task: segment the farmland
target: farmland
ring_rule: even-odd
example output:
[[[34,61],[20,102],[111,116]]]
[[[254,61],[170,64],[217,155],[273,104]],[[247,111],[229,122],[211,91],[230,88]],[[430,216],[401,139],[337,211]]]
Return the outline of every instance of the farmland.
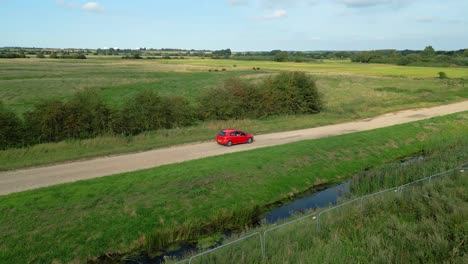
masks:
[[[403,67],[379,64],[357,64],[344,61],[326,61],[322,63],[297,63],[257,62],[226,60],[198,59],[170,60],[123,60],[115,58],[89,56],[88,60],[72,61],[68,60],[30,59],[0,60],[0,97],[6,107],[20,114],[32,109],[35,104],[46,98],[56,98],[67,101],[75,92],[87,89],[93,89],[103,96],[106,102],[113,106],[118,106],[124,100],[139,91],[149,89],[157,92],[162,95],[182,95],[196,105],[195,98],[210,89],[220,85],[230,77],[239,77],[249,81],[256,82],[282,70],[298,70],[307,72],[315,78],[319,89],[325,99],[325,109],[317,115],[273,116],[267,118],[220,121],[209,121],[199,122],[191,127],[168,129],[149,132],[134,136],[105,135],[90,139],[70,140],[54,143],[46,143],[34,146],[0,151],[0,170],[4,170],[100,156],[138,151],[197,141],[209,140],[216,131],[224,127],[240,127],[258,134],[312,127],[369,117],[388,112],[404,109],[431,106],[468,99],[468,90],[462,85],[450,85],[448,81],[435,78],[438,71],[444,71],[450,78],[468,77],[468,68]],[[254,71],[252,67],[261,68]]]
[[[237,230],[249,225],[254,217],[272,203],[286,199],[313,186],[341,181],[367,168],[377,167],[399,158],[421,152],[431,153],[440,148],[453,165],[466,159],[467,112],[376,130],[296,143],[242,153],[232,154],[86,181],[49,187],[0,197],[0,231],[3,235],[0,245],[0,259],[7,259],[13,262],[83,262],[108,252],[113,253],[137,253],[143,250],[154,253],[163,248],[178,242],[196,240],[207,235],[226,230]]]

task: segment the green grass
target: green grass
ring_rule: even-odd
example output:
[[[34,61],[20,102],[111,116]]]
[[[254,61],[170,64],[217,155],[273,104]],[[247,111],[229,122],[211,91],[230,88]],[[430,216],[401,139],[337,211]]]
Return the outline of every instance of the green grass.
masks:
[[[33,105],[42,99],[55,98],[66,99],[78,91],[85,89],[94,89],[104,96],[107,102],[113,105],[121,104],[123,100],[141,90],[146,89],[156,90],[162,95],[181,95],[193,100],[200,92],[221,83],[226,78],[237,76],[247,76],[258,72],[243,71],[211,72],[197,70],[201,67],[186,65],[168,65],[150,61],[136,61],[91,59],[80,61],[58,60],[20,59],[18,60],[0,60],[0,98],[7,106],[19,113],[32,109]]]
[[[314,75],[326,101],[325,110],[317,115],[271,117],[266,119],[254,120],[211,121],[198,124],[192,127],[145,133],[134,137],[106,136],[83,140],[72,140],[61,142],[43,144],[25,148],[0,151],[0,170],[6,170],[102,156],[140,151],[179,144],[207,140],[212,140],[217,130],[228,127],[235,127],[257,134],[313,127],[375,116],[380,114],[404,109],[434,106],[468,99],[468,88],[447,85],[447,81],[429,78],[423,79],[392,77]],[[188,96],[193,100],[196,95],[232,76],[239,76],[251,81],[257,81],[275,73],[269,72],[247,71],[241,67],[232,68],[225,72],[207,72],[206,68],[166,63],[166,61],[123,61],[96,59],[75,62],[56,60],[0,60],[0,95],[7,106],[19,112],[29,109],[41,98],[56,97],[65,99],[79,89],[90,88],[98,89],[108,102],[113,105],[121,103],[123,99],[142,89],[153,89],[165,95],[175,94]],[[193,60],[180,60],[189,63]]]
[[[405,66],[401,66],[385,64],[371,64],[353,63],[341,60],[335,61],[326,61],[322,63],[306,63],[284,62],[260,61],[219,60],[215,59],[192,59],[188,60],[169,60],[165,63],[172,64],[181,64],[198,66],[219,67],[231,67],[234,65],[241,69],[252,69],[252,67],[259,67],[264,70],[281,70],[304,71],[312,73],[347,75],[361,75],[397,77],[408,77],[431,78],[438,77],[438,72],[445,72],[449,78],[468,78],[468,68],[464,67],[427,67]]]
[[[0,262],[18,263],[31,262],[71,261],[82,262],[107,252],[122,253],[143,250],[154,252],[172,242],[198,239],[203,234],[216,233],[225,229],[239,229],[249,224],[252,217],[258,214],[258,209],[301,192],[317,184],[341,181],[366,168],[371,168],[420,151],[440,146],[467,145],[468,117],[466,112],[453,115],[371,131],[357,133],[214,157],[130,173],[33,190],[0,197]]]
[[[321,89],[326,91],[337,90],[335,83],[328,83],[327,74],[335,75],[334,79],[338,79],[342,82],[360,81],[363,87],[370,83],[379,87],[384,86],[403,88],[399,86],[429,86],[424,88],[434,91],[435,87],[446,90],[444,93],[454,95],[453,87],[447,90],[447,82],[434,79],[440,71],[445,71],[450,78],[461,77],[468,78],[468,68],[407,67],[379,64],[360,64],[343,61],[319,63],[281,63],[264,61],[256,62],[246,61],[199,59],[171,60],[121,60],[101,58],[97,57],[85,60],[18,59],[10,60],[0,60],[0,97],[3,102],[17,112],[22,113],[31,109],[33,105],[41,99],[50,98],[66,99],[77,91],[85,89],[97,89],[111,105],[119,105],[122,100],[143,89],[150,89],[158,91],[161,95],[182,95],[192,100],[203,91],[219,84],[228,77],[241,76],[251,79],[255,79],[264,73],[286,70],[305,71],[315,75],[320,80],[324,80]],[[208,69],[221,69],[226,68],[227,72],[208,72]],[[262,67],[262,71],[252,71],[253,66]],[[366,78],[353,78],[366,75],[380,77]],[[420,79],[412,79],[407,77],[417,77]],[[464,90],[460,86],[458,90]]]
[[[468,198],[466,190],[468,186],[467,172],[463,173],[456,172],[410,188],[398,193],[392,192],[372,197],[361,206],[356,203],[322,215],[320,232],[317,232],[317,220],[311,217],[270,232],[265,236],[266,258],[262,258],[258,236],[195,259],[191,263],[389,263],[466,263],[468,249],[466,242],[468,231],[466,218],[468,211]],[[429,166],[438,166],[440,171],[446,166],[457,166],[441,152],[436,154],[443,159],[429,162]],[[266,226],[246,232],[262,231],[271,226]],[[394,168],[382,168],[384,172],[395,171]],[[405,172],[409,174],[415,172],[413,168]],[[428,176],[420,172],[419,177]],[[406,171],[403,167],[399,171]]]

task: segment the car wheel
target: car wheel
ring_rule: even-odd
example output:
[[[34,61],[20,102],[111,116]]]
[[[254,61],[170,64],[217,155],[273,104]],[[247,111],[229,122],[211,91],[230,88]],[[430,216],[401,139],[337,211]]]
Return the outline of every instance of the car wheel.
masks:
[[[233,146],[232,145],[232,141],[228,141],[226,145],[229,147]]]
[[[247,142],[249,144],[251,144],[253,141],[252,137],[251,139],[250,137]]]

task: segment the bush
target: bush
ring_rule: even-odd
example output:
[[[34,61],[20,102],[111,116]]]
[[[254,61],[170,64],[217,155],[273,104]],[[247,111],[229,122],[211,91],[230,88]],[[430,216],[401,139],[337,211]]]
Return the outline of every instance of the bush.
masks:
[[[315,82],[312,78],[301,72],[291,72],[285,73],[283,72],[276,76],[268,79],[262,84],[266,93],[268,93],[268,101],[263,104],[270,114],[307,114],[320,112],[323,106],[322,98],[318,91]]]
[[[270,115],[293,114],[307,114],[320,112],[323,106],[323,102],[314,80],[305,74],[297,72],[291,73],[282,73],[272,78],[267,79],[258,85],[250,84],[237,78],[228,79],[223,86],[212,89],[207,92],[199,98],[199,117],[202,119],[218,119],[220,120],[263,117]]]
[[[69,138],[88,138],[105,133],[108,129],[110,111],[105,104],[102,98],[96,93],[90,90],[85,90],[74,95],[72,99],[66,103],[59,100],[49,100],[43,101],[35,105],[33,110],[25,113],[25,125],[27,130],[26,141],[31,143],[58,141]]]
[[[65,103],[59,100],[46,100],[35,105],[33,110],[28,112],[24,116],[25,120],[25,124],[28,141],[32,143],[37,143],[53,141],[58,141],[66,138],[64,131],[65,118],[67,117]]]
[[[437,78],[443,79],[447,79],[448,77],[445,72],[440,72],[438,73],[439,77]]]
[[[0,149],[5,149],[11,147],[17,146],[23,143],[23,124],[19,117],[13,112],[9,110],[4,106],[2,102],[0,102]]]
[[[166,105],[164,104],[162,99],[156,92],[149,90],[143,90],[127,101],[114,117],[113,124],[113,131],[118,134],[133,135],[137,134],[143,131],[156,130],[165,127],[167,122],[164,114]]]
[[[88,138],[103,134],[108,131],[110,114],[110,110],[106,105],[102,97],[92,90],[83,90],[85,91],[78,92],[70,101],[65,104],[65,109],[66,117],[64,120],[64,133],[67,138]]]
[[[165,111],[165,118],[166,122],[164,126],[167,128],[188,126],[193,124],[194,120],[194,113],[195,111],[186,98],[179,96],[172,96],[174,97],[163,98],[163,103],[165,104],[163,108]]]

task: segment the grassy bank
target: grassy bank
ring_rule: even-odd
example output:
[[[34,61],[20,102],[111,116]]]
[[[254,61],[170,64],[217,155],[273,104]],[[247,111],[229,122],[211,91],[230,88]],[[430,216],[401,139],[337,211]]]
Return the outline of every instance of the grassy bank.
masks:
[[[316,76],[319,89],[323,94],[326,102],[325,109],[322,113],[315,115],[289,116],[279,116],[256,120],[207,121],[191,127],[172,129],[146,133],[132,137],[116,136],[101,136],[93,139],[79,140],[71,140],[55,143],[49,143],[23,148],[0,151],[0,170],[6,170],[87,158],[140,151],[180,144],[200,141],[211,140],[218,130],[228,127],[236,127],[257,134],[313,127],[369,117],[388,112],[405,109],[432,106],[468,99],[468,90],[462,87],[448,86],[445,81],[430,79],[420,79],[349,76],[345,77],[335,76]],[[116,87],[102,90],[103,93],[112,92],[108,99],[117,102],[122,99],[123,94],[130,94],[127,90],[121,95]],[[186,89],[194,89],[200,85],[200,89],[207,89],[210,85],[197,82]],[[270,73],[264,73],[253,76],[244,74],[245,78],[259,79],[267,77]],[[225,73],[207,73],[224,78],[210,80],[213,85],[229,75],[216,75]],[[198,77],[187,73],[166,73],[176,75]],[[177,90],[183,88],[183,82],[179,82]],[[157,86],[147,86],[157,90],[161,87]],[[13,105],[16,99],[12,99]]]
[[[315,185],[340,181],[360,171],[424,150],[429,150],[440,146],[467,145],[467,112],[458,114],[376,130],[290,144],[282,146],[226,155],[130,173],[18,193],[0,197],[0,262],[7,260],[9,263],[69,261],[83,262],[108,252],[124,253],[143,249],[153,252],[174,242],[197,239],[200,235],[245,227],[263,206],[289,197]]]
[[[317,231],[317,220],[311,217],[282,227],[267,233],[265,237],[266,257],[262,258],[258,236],[195,259],[191,263],[370,263],[465,263],[468,251],[466,240],[468,230],[466,223],[468,200],[466,191],[468,187],[467,172],[456,171],[407,188],[400,192],[391,192],[366,199],[362,206],[358,202],[322,215],[320,221],[320,232]],[[446,150],[440,149],[426,156],[426,160],[411,165],[389,164],[354,177],[363,179],[359,182],[352,183],[360,190],[370,190],[365,182],[368,181],[381,188],[386,188],[386,184],[379,184],[378,177],[387,178],[391,180],[400,179],[397,175],[404,174],[416,178],[426,177],[440,171],[458,166],[457,161],[462,158],[468,158],[465,146],[459,146]],[[272,226],[264,226],[245,233],[261,232]],[[369,173],[375,177],[368,179]]]

